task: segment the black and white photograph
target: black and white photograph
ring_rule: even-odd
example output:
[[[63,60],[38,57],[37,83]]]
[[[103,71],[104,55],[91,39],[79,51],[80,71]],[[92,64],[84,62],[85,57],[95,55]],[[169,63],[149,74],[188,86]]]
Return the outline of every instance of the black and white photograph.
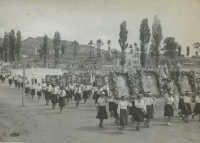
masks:
[[[0,143],[200,143],[200,33],[200,0],[0,0]]]

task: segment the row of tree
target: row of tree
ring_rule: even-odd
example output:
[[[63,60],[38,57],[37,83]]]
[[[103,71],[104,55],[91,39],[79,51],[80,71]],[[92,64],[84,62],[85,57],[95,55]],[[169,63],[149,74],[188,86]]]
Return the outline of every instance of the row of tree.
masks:
[[[142,20],[140,27],[140,38],[139,36],[140,44],[140,52],[141,50],[140,58],[140,62],[142,67],[145,67],[147,63],[147,55],[148,47],[150,39],[151,39],[151,42],[149,50],[149,54],[152,60],[153,58],[155,65],[155,66],[159,65],[160,57],[160,53],[161,49],[164,53],[162,54],[169,57],[169,58],[173,58],[176,56],[181,56],[181,53],[182,47],[176,42],[174,37],[169,37],[165,38],[164,42],[164,46],[165,47],[161,48],[161,42],[163,38],[162,31],[161,22],[157,15],[156,17],[155,15],[154,20],[152,27],[152,34],[150,33],[150,29],[148,23],[148,19],[146,18]],[[130,45],[126,42],[127,40],[128,35],[128,31],[126,28],[127,26],[125,21],[121,23],[120,28],[119,39],[118,41],[121,48],[121,53],[120,55],[121,63],[120,63],[123,67],[125,63],[125,58],[126,58],[125,54],[125,50],[129,47],[130,48],[132,48],[132,45],[128,46]],[[190,52],[190,48],[188,45],[187,50],[187,56],[188,58]],[[134,45],[138,52],[138,48],[136,42]],[[199,45],[197,44],[199,47],[200,49],[200,43]]]
[[[20,57],[21,43],[22,35],[21,37],[21,32],[19,31],[18,30],[15,36],[15,32],[12,28],[11,32],[5,32],[3,43],[4,44],[0,46],[0,56],[1,60],[5,60],[3,61],[7,62],[9,58],[9,60],[11,63],[16,61],[16,57],[18,61],[20,61]]]

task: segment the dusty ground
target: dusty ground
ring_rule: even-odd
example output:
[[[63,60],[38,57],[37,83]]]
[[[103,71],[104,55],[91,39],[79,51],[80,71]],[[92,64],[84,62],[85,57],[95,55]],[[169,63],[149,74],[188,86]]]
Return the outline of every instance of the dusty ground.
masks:
[[[145,143],[183,143],[200,142],[200,123],[197,116],[194,121],[190,116],[189,124],[185,123],[177,116],[177,111],[174,113],[176,114],[173,118],[171,122],[172,126],[167,126],[165,118],[163,116],[163,108],[164,102],[162,99],[157,101],[158,106],[155,110],[155,119],[151,123],[151,128],[145,128],[141,125],[141,130],[139,132],[135,130],[136,124],[130,122],[126,129],[126,134],[121,134],[114,124],[114,118],[110,118],[104,121],[104,128],[98,128],[98,120],[94,117],[96,117],[96,112],[93,99],[89,99],[88,104],[83,104],[83,101],[81,102],[79,110],[75,108],[75,102],[71,100],[70,104],[65,107],[62,114],[59,114],[59,109],[58,104],[55,110],[51,110],[51,106],[45,106],[45,101],[43,97],[38,104],[36,96],[34,101],[27,99],[26,98],[25,103],[26,107],[20,107],[21,103],[21,91],[15,90],[14,87],[8,87],[7,81],[6,84],[0,83],[0,142],[28,142],[37,143],[35,142],[44,143],[66,142],[79,143],[106,143],[111,142],[120,143],[124,142],[129,143],[138,143],[136,142]],[[13,136],[10,134],[14,134]]]

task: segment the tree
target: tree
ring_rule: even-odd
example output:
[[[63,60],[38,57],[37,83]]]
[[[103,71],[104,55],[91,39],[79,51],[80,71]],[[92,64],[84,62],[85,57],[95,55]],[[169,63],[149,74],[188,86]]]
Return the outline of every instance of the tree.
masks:
[[[152,36],[151,41],[150,50],[149,52],[152,58],[155,58],[155,62],[156,66],[157,67],[159,63],[160,53],[160,43],[163,38],[162,31],[161,22],[157,15],[154,18],[154,22],[152,26]]]
[[[19,31],[18,30],[16,36],[17,34],[16,45],[15,53],[17,56],[18,61],[20,61],[20,55],[21,45],[21,41],[22,37],[21,36],[21,32]]]
[[[58,53],[60,49],[59,48],[61,41],[60,33],[58,32],[59,31],[55,32],[55,34],[53,38],[54,47],[55,53],[55,65],[57,65],[58,61]]]
[[[170,58],[174,58],[175,57],[177,52],[176,52],[178,44],[177,43],[175,40],[175,38],[171,37],[167,37],[166,39],[165,37],[164,44],[165,44],[163,48],[161,49],[164,51],[164,55],[169,57]]]
[[[122,68],[124,66],[126,62],[125,57],[126,59],[125,52],[126,48],[128,47],[128,43],[126,43],[128,35],[128,30],[126,29],[127,25],[126,26],[126,21],[124,21],[120,24],[120,28],[119,39],[118,41],[121,48],[120,61],[121,59],[120,64],[121,66],[122,64]]]
[[[193,46],[196,50],[195,54],[197,55],[195,56],[198,56],[198,52],[200,49],[199,50],[200,46],[200,43],[198,42],[197,42],[193,44]],[[196,52],[197,52],[197,53],[196,54]]]
[[[46,64],[46,59],[49,52],[48,43],[48,38],[46,34],[44,37],[44,40],[43,45],[41,50],[42,56],[43,58],[44,56],[44,67]]]
[[[61,49],[63,55],[65,52],[65,45],[61,44]]]
[[[135,50],[138,55],[139,49],[137,43],[134,43]]]
[[[15,34],[15,30],[14,32],[13,28],[9,34],[9,49],[10,61],[11,63],[15,61],[15,45],[16,47],[15,42],[16,41]]]
[[[8,52],[9,44],[9,34],[5,32],[4,37],[3,45],[4,55],[4,59],[7,64],[7,57],[8,53],[6,52]]]
[[[77,41],[76,40],[73,42],[74,50],[74,63],[75,63],[77,52],[77,50],[78,46],[79,46]]]
[[[190,48],[191,47],[187,46],[187,58],[189,56],[190,52]]]
[[[181,52],[182,48],[180,44],[178,47],[178,56],[181,56]]]
[[[101,46],[103,45],[103,41],[102,43],[101,39],[98,39],[96,43],[97,47],[97,58],[100,58],[101,56]]]
[[[90,47],[90,59],[92,56],[92,50],[91,52],[92,48],[93,42],[92,39],[88,44]]]
[[[196,56],[197,58],[198,56],[198,51],[195,52]]]
[[[151,33],[150,35],[150,30],[148,24],[148,20],[146,17],[144,20],[143,18],[140,28],[140,39],[139,37],[140,41],[141,53],[140,59],[142,68],[143,67],[147,66],[146,65],[146,54],[148,46],[148,44],[150,39]]]
[[[0,60],[3,60],[3,47],[4,46],[0,45]]]

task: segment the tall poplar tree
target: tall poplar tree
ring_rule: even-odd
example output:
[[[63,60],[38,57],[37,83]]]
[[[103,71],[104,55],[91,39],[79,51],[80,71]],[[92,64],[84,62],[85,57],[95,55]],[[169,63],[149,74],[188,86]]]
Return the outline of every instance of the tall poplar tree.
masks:
[[[17,56],[18,61],[20,61],[20,56],[21,44],[21,40],[22,38],[20,30],[19,32],[18,30],[16,35],[17,35],[16,43],[16,47],[15,52]]]
[[[5,62],[7,63],[8,59],[7,60],[8,56],[7,58],[8,54],[9,46],[9,34],[5,32],[4,37],[3,45],[4,57]]]
[[[15,45],[16,47],[15,42],[16,42],[15,31],[14,32],[13,28],[9,34],[9,49],[10,61],[11,63],[15,61]]]
[[[54,47],[55,53],[55,65],[57,65],[59,61],[58,57],[59,53],[60,47],[59,48],[61,41],[61,37],[59,32],[57,32],[59,31],[55,32],[55,34],[53,38]]]

